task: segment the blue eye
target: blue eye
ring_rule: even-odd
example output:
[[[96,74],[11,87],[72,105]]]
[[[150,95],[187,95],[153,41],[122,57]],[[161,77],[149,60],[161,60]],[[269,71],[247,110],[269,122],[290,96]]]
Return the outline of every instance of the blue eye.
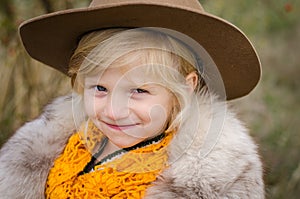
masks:
[[[100,85],[97,85],[95,88],[96,91],[104,92],[108,90],[104,87]]]
[[[150,93],[148,91],[143,89],[137,88],[138,89],[134,89],[133,92],[136,93]]]

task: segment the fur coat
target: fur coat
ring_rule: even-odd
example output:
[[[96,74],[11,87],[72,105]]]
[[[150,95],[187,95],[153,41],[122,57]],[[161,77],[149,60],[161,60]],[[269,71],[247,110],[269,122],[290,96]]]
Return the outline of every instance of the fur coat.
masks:
[[[170,144],[168,152],[171,166],[161,174],[151,187],[147,191],[145,199],[191,198],[214,199],[220,198],[233,199],[243,198],[248,199],[264,199],[264,186],[262,178],[262,166],[257,151],[257,147],[247,133],[246,129],[227,106],[225,102],[210,101],[205,95],[198,98],[198,104],[194,102],[186,113],[190,116]],[[39,199],[44,198],[45,185],[48,173],[56,157],[61,154],[70,135],[74,133],[75,127],[72,112],[72,96],[59,97],[46,107],[43,113],[39,118],[27,123],[16,132],[1,149],[0,154],[0,199]]]

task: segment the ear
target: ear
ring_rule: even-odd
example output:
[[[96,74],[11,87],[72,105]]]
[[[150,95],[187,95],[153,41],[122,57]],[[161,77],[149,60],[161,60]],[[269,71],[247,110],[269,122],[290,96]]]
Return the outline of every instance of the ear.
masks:
[[[190,73],[186,76],[185,80],[186,78],[186,83],[189,88],[189,92],[191,93],[196,89],[198,82],[198,74],[197,76],[196,71],[195,73],[194,71]]]

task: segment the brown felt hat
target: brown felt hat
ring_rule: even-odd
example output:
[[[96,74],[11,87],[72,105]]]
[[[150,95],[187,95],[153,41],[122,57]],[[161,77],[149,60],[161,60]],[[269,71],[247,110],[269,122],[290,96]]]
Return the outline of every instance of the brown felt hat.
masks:
[[[260,61],[253,46],[244,34],[236,27],[230,23],[218,17],[204,11],[198,0],[93,0],[88,8],[73,9],[60,11],[44,15],[28,20],[21,24],[19,31],[23,43],[25,48],[31,57],[44,63],[66,74],[67,74],[69,60],[77,45],[82,35],[90,31],[109,28],[122,27],[130,28],[139,27],[158,27],[170,29],[183,33],[198,42],[209,54],[217,66],[223,79],[226,92],[227,99],[234,99],[248,94],[256,85],[260,78]]]

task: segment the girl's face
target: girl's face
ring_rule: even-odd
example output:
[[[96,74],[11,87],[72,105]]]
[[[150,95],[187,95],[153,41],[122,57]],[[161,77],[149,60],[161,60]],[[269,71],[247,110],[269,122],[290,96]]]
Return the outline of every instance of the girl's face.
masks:
[[[135,66],[114,67],[110,67],[100,76],[87,77],[85,80],[84,93],[84,103],[86,112],[88,116],[94,123],[112,143],[121,148],[130,147],[142,141],[155,136],[163,132],[167,127],[171,113],[172,108],[175,103],[175,97],[169,90],[162,86],[152,77],[145,75],[145,66]]]

